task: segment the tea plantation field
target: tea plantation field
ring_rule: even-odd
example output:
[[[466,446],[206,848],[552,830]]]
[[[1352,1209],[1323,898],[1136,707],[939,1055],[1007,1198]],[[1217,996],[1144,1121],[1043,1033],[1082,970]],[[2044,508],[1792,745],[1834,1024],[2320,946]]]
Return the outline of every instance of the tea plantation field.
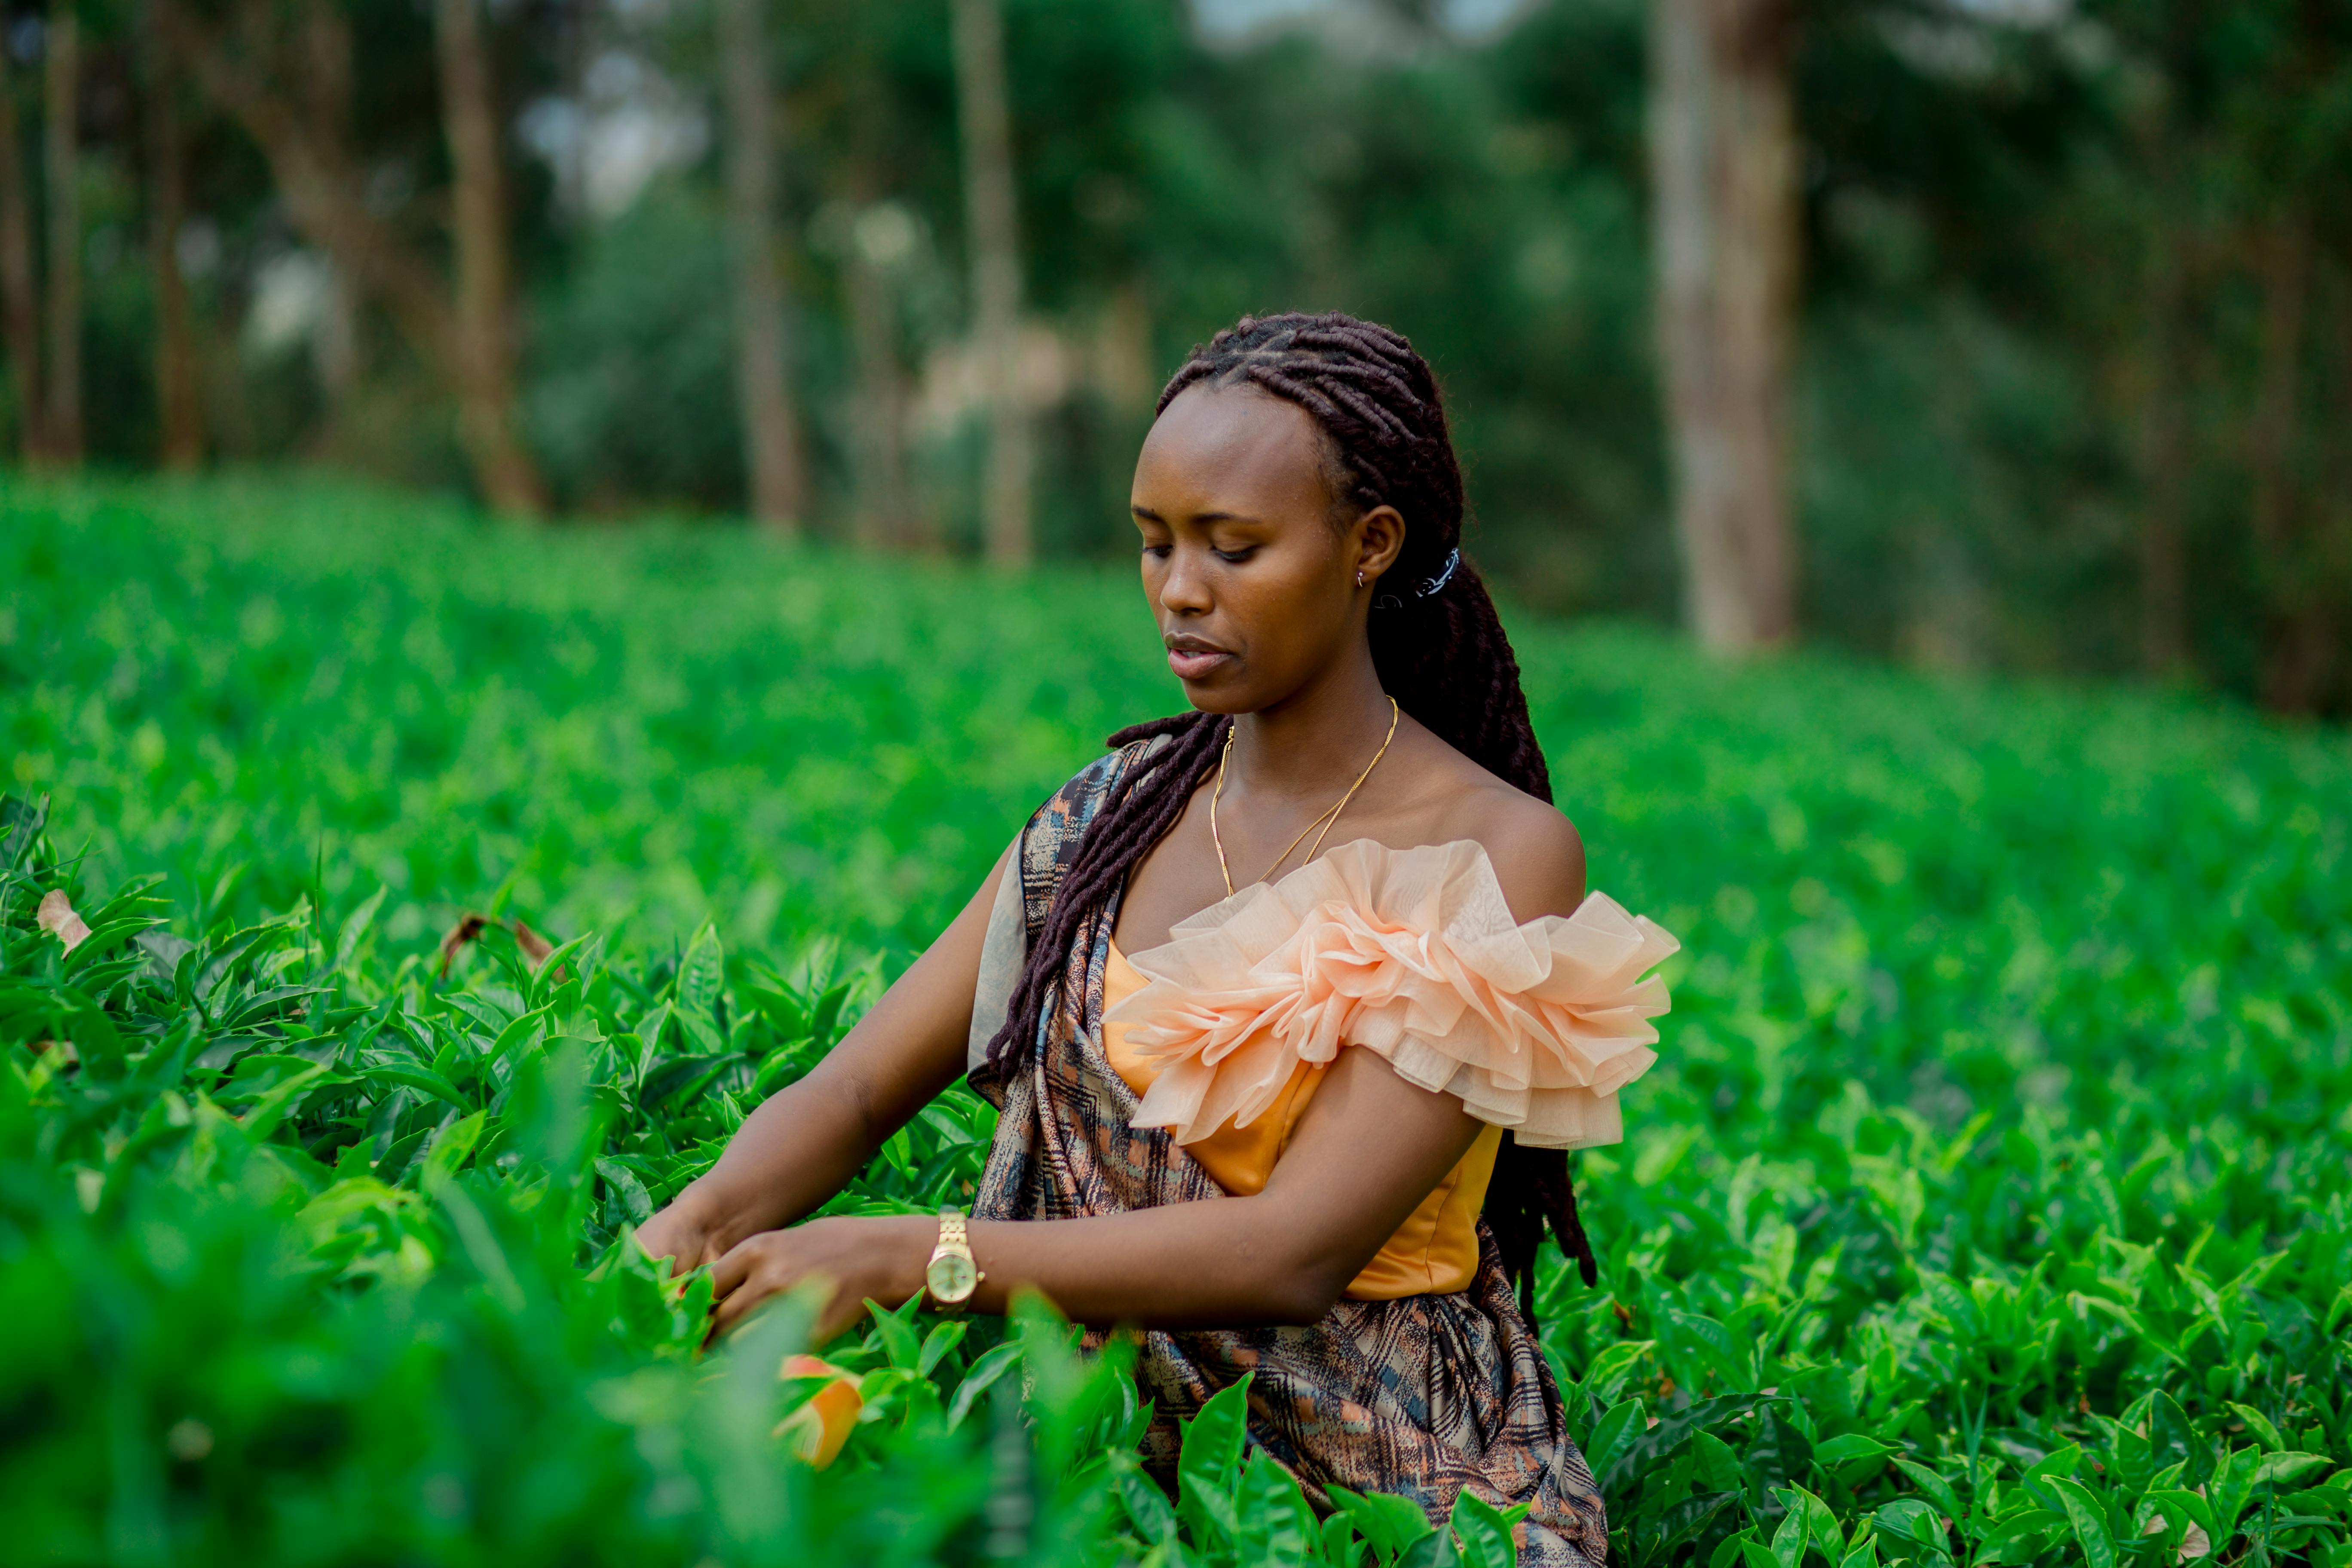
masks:
[[[1505,1563],[1508,1519],[1468,1503],[1438,1532],[1387,1499],[1313,1513],[1220,1400],[1192,1424],[1172,1500],[1129,1458],[1141,1418],[1118,1347],[1087,1358],[1043,1304],[1008,1323],[892,1315],[824,1353],[861,1378],[861,1419],[826,1469],[791,1458],[815,1382],[776,1376],[803,1322],[789,1303],[712,1354],[698,1352],[704,1288],[666,1291],[625,1233],[707,1162],[751,1105],[801,1071],[964,899],[1030,808],[1118,726],[1179,703],[1129,577],[1067,569],[1013,581],[951,565],[866,561],[706,530],[492,530],[427,501],[293,480],[46,486],[0,479],[0,1554],[21,1563],[666,1564]],[[1574,1427],[1608,1493],[1614,1563],[1722,1567],[2352,1563],[2352,742],[2172,695],[1927,679],[1811,658],[1727,672],[1643,629],[1515,626],[1561,801],[1588,839],[1594,883],[1681,936],[1661,1066],[1626,1097],[1629,1140],[1579,1166],[1603,1279],[1589,1291],[1552,1258],[1541,1312]],[[957,1089],[889,1145],[841,1207],[929,1206],[977,1170],[990,1113]],[[468,911],[491,918],[440,975],[442,937]]]

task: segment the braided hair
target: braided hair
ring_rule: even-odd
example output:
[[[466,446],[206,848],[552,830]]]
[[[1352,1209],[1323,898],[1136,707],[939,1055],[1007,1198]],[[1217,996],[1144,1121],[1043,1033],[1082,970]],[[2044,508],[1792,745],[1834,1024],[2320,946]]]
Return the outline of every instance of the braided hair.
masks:
[[[1386,504],[1407,523],[1402,552],[1381,581],[1408,586],[1377,594],[1368,635],[1381,685],[1405,712],[1489,772],[1540,800],[1552,799],[1548,768],[1535,738],[1515,656],[1479,575],[1459,554],[1465,490],[1434,374],[1403,336],[1385,327],[1335,312],[1245,317],[1195,351],[1160,393],[1156,414],[1193,385],[1251,386],[1304,407],[1323,435],[1323,460],[1336,510],[1343,521]],[[988,1073],[1002,1078],[1032,1048],[1034,1021],[1058,983],[1069,942],[1174,825],[1216,763],[1231,718],[1195,711],[1133,726],[1108,737],[1112,748],[1165,736],[1142,756],[1081,837],[1010,1001],[1006,1021],[988,1045]],[[1563,1151],[1527,1148],[1506,1137],[1486,1199],[1485,1215],[1531,1319],[1535,1258],[1546,1222],[1589,1286],[1597,1283],[1598,1268],[1580,1221]]]

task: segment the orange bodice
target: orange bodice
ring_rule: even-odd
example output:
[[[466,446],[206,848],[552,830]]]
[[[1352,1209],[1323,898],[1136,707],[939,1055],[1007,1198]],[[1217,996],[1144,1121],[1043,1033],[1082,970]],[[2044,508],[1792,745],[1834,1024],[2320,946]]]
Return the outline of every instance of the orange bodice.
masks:
[[[1469,1150],[1385,1244],[1344,1293],[1352,1300],[1377,1300],[1465,1289],[1475,1277],[1478,1260],[1476,1225],[1497,1153],[1502,1128],[1486,1125]],[[1229,1121],[1210,1134],[1182,1145],[1228,1194],[1250,1195],[1262,1191],[1328,1065],[1300,1061],[1269,1107],[1243,1127]],[[1127,1041],[1129,1024],[1106,1022],[1103,1048],[1111,1066],[1139,1096],[1149,1092],[1161,1065],[1139,1054]],[[1105,975],[1105,1013],[1141,990],[1148,982],[1113,944]]]

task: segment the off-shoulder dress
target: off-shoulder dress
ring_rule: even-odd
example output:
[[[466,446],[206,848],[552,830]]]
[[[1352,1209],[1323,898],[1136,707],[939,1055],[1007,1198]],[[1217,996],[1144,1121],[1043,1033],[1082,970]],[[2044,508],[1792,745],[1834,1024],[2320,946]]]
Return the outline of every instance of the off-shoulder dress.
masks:
[[[1515,921],[1483,848],[1468,841],[1398,850],[1360,839],[1178,923],[1166,944],[1129,956],[1115,946],[1118,895],[1074,939],[1024,1064],[999,1076],[982,1056],[1081,835],[1153,741],[1109,752],[1054,795],[1025,826],[990,921],[972,1026],[973,1081],[1003,1111],[973,1212],[995,1219],[1078,1217],[1253,1193],[1263,1187],[1323,1073],[1342,1047],[1375,1050],[1411,1082],[1456,1095],[1487,1129],[1321,1321],[1310,1326],[1146,1333],[1137,1373],[1157,1415],[1143,1445],[1147,1464],[1172,1475],[1178,1420],[1249,1373],[1250,1438],[1323,1503],[1326,1485],[1408,1496],[1440,1521],[1465,1488],[1498,1507],[1528,1506],[1519,1534],[1523,1564],[1602,1563],[1607,1531],[1597,1483],[1563,1428],[1559,1392],[1478,1212],[1505,1132],[1531,1146],[1574,1148],[1619,1140],[1618,1090],[1647,1069],[1668,995],[1652,971],[1676,945],[1663,930],[1595,892],[1570,916]]]

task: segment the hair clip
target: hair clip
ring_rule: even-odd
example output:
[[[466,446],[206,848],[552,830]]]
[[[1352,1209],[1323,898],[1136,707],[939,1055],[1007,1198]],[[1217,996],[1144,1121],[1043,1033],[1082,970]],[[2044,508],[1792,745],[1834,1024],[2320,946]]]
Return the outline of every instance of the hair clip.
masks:
[[[1435,575],[1422,582],[1413,591],[1417,598],[1432,597],[1442,591],[1450,581],[1460,563],[1460,552],[1458,547],[1450,551],[1442,568]]]

